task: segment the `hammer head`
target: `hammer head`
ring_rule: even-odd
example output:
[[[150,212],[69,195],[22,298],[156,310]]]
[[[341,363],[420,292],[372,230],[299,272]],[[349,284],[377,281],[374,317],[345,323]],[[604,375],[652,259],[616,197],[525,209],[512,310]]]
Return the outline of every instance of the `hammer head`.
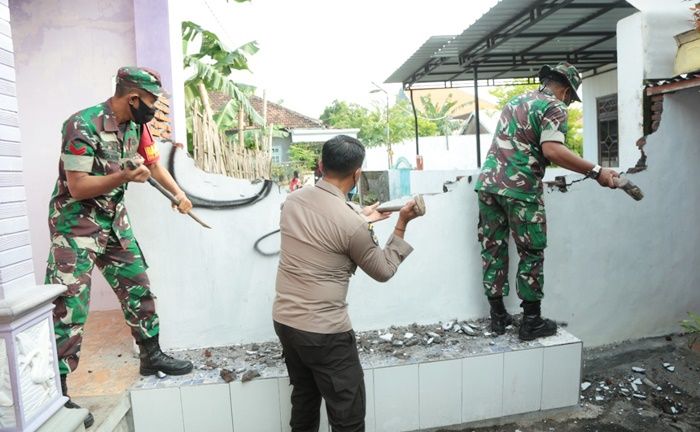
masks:
[[[638,201],[643,199],[644,195],[640,188],[632,182],[626,177],[614,178],[614,182],[617,187],[625,192],[634,199]]]

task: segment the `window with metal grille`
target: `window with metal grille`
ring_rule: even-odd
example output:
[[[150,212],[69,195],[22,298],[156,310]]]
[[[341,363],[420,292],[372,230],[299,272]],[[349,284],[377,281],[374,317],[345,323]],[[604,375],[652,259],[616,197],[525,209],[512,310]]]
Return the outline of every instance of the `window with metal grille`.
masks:
[[[600,165],[604,167],[619,167],[619,153],[618,142],[619,138],[618,129],[617,93],[608,96],[597,98],[598,154],[598,160]]]

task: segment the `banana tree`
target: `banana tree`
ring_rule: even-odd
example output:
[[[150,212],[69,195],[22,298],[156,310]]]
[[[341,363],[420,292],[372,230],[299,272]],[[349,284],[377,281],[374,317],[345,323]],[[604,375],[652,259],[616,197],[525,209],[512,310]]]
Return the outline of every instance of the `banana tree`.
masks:
[[[186,71],[191,71],[192,75],[185,80],[185,94],[187,109],[188,136],[192,131],[191,117],[195,100],[202,102],[207,99],[203,91],[223,93],[231,99],[213,116],[219,128],[224,131],[232,129],[238,124],[239,116],[239,110],[243,112],[253,124],[265,127],[263,118],[255,110],[250,103],[249,97],[253,92],[253,87],[233,82],[229,77],[234,70],[250,70],[248,64],[248,56],[253,55],[259,50],[256,41],[249,42],[233,50],[228,50],[218,36],[214,33],[203,28],[199,25],[190,21],[185,21],[182,25],[183,39],[184,67]],[[195,52],[190,52],[190,46],[197,38],[201,41],[199,49]]]
[[[458,105],[458,101],[452,100],[451,93],[443,104],[433,102],[430,95],[420,97],[423,107],[423,116],[424,116],[435,124],[440,134],[445,136],[446,142],[446,147],[449,151],[449,135],[455,130],[459,128],[459,122],[454,120],[450,114],[455,109],[463,108],[465,104]]]

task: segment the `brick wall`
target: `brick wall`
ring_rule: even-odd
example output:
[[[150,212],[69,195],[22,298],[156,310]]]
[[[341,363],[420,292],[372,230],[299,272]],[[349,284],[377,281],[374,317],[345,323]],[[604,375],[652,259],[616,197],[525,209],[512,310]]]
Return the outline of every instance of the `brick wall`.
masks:
[[[151,132],[154,137],[164,140],[170,140],[172,135],[171,121],[170,116],[170,102],[168,98],[161,96],[156,103],[155,106],[157,110],[154,119],[148,124]]]

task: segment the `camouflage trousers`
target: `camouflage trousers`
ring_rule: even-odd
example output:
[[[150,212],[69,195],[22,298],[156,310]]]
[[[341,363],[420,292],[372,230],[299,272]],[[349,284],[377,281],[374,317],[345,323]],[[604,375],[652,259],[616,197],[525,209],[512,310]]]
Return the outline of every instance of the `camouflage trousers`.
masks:
[[[483,286],[487,297],[507,296],[509,292],[508,271],[508,247],[509,231],[513,236],[520,260],[518,266],[516,282],[517,293],[520,299],[528,301],[537,301],[543,298],[544,268],[544,250],[546,246],[546,217],[543,203],[532,203],[500,195],[478,191],[479,209],[478,237],[481,244],[481,253],[483,268]]]
[[[127,240],[128,245],[125,249],[112,232],[104,253],[100,253],[80,247],[74,238],[56,237],[52,242],[47,267],[46,284],[61,284],[67,286],[67,292],[57,298],[54,302],[55,307],[53,312],[54,326],[58,355],[60,374],[67,374],[75,370],[78,365],[84,329],[89,307],[92,270],[96,264],[117,296],[127,323],[134,338],[138,341],[155,336],[159,331],[159,320],[155,310],[154,297],[151,292],[149,280],[146,273],[147,265],[143,257],[141,250],[133,236]]]

